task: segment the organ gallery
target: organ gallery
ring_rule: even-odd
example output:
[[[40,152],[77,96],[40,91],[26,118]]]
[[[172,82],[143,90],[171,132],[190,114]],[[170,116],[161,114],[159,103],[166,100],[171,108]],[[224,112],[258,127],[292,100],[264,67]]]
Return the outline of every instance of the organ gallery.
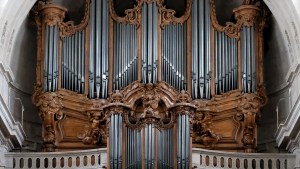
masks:
[[[84,17],[80,23],[76,24],[71,20],[66,20],[67,9],[52,2],[37,2],[36,7],[36,21],[38,29],[38,51],[35,93],[32,99],[38,110],[43,123],[43,143],[45,151],[61,151],[87,149],[98,147],[107,147],[109,168],[191,168],[191,148],[200,148],[251,153],[256,151],[257,139],[257,121],[260,116],[260,109],[266,102],[263,75],[263,31],[266,13],[262,1],[246,0],[238,7],[233,10],[233,19],[224,25],[220,25],[217,20],[214,0],[184,0],[183,12],[179,13],[174,9],[169,8],[168,0],[137,0],[125,10],[116,10],[116,0],[86,0]]]

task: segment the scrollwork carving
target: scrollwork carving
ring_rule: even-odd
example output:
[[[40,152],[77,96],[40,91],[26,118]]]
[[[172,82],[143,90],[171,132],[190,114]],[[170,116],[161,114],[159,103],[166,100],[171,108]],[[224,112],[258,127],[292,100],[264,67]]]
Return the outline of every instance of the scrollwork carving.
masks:
[[[176,11],[175,11],[171,9],[167,9],[165,5],[162,4],[164,4],[164,0],[160,0],[158,3],[159,8],[159,12],[161,15],[161,28],[163,28],[167,25],[174,24],[182,24],[187,21],[188,18],[190,17],[191,13],[192,0],[187,0],[186,2],[186,6],[185,13],[180,17],[179,18],[175,17]]]
[[[138,1],[137,5],[132,9],[129,9],[125,10],[125,16],[123,17],[118,16],[115,11],[114,9],[114,5],[112,0],[110,0],[109,3],[109,10],[111,18],[115,21],[119,23],[128,24],[133,24],[137,26],[138,28],[141,24],[141,9],[143,2],[144,1]]]
[[[60,35],[61,37],[65,37],[70,36],[84,29],[87,25],[89,20],[90,4],[90,0],[85,0],[85,11],[84,16],[80,23],[81,24],[75,25],[73,21],[64,22],[60,22],[59,25],[61,32],[60,30]]]

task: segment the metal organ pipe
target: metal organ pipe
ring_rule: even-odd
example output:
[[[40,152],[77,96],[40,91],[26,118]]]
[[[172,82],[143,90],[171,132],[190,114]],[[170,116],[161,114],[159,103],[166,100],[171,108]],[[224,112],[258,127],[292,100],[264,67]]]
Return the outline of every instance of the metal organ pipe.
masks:
[[[135,25],[118,23],[115,22],[114,25],[114,60],[114,69],[113,78],[114,90],[119,90],[127,86],[138,79],[137,74],[138,61],[137,56],[137,30]]]
[[[58,82],[58,49],[59,41],[58,26],[56,25],[52,26],[46,25],[45,35],[44,58],[44,91],[50,92],[54,92],[57,90]]]
[[[178,90],[185,90],[186,76],[186,71],[187,73],[186,66],[186,48],[187,50],[186,44],[187,40],[186,39],[186,23],[181,24],[183,25],[178,24],[172,25],[167,25],[162,31],[162,68],[163,66],[162,73],[162,80],[166,81],[168,83]]]
[[[84,62],[85,54],[85,32],[86,31],[82,30],[70,36],[66,37],[63,38],[63,42],[62,63],[62,88],[63,88],[74,91],[80,93],[84,93],[84,89],[85,61]],[[55,85],[56,87],[57,89],[57,85]]]
[[[237,89],[237,68],[238,64],[237,55],[237,41],[235,38],[231,38],[227,36],[224,32],[220,32],[214,31],[215,36],[214,40],[215,52],[215,84],[215,92],[216,94],[220,94],[224,92],[228,92],[228,91]]]
[[[192,65],[192,95],[193,99],[210,99],[210,83],[211,79],[210,52],[210,7],[209,0],[194,0],[192,6]]]
[[[109,27],[108,19],[109,15],[108,14],[108,2],[106,1],[91,0],[90,7],[90,40],[89,71],[89,98],[107,98],[108,72],[108,25]]]

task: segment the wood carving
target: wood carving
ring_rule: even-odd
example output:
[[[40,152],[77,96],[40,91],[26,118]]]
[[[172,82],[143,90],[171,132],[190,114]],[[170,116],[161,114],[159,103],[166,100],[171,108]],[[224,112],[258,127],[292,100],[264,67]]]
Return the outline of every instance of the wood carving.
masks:
[[[141,10],[143,2],[144,1],[138,1],[136,6],[133,9],[129,9],[125,10],[125,16],[123,17],[118,16],[114,9],[114,7],[113,0],[110,0],[109,3],[109,10],[111,18],[115,21],[119,23],[128,24],[133,24],[137,26],[138,28],[141,24]]]
[[[212,147],[223,137],[219,134],[215,133],[212,118],[213,120],[213,116],[208,112],[197,112],[195,115],[193,126],[193,142],[202,144],[206,147]]]
[[[33,102],[39,109],[39,115],[43,122],[43,138],[45,151],[54,151],[55,145],[54,118],[56,115],[60,110],[62,108],[62,104],[61,99],[57,93],[53,93],[43,92],[41,87],[37,86],[36,90],[33,96]]]
[[[181,17],[177,18],[176,15],[175,17],[176,11],[171,9],[167,9],[165,5],[164,4],[164,0],[160,0],[158,3],[160,16],[161,16],[161,23],[160,25],[162,29],[166,26],[172,24],[182,24],[187,21],[191,14],[192,0],[187,0],[186,3],[186,8],[184,13]]]
[[[75,25],[73,21],[64,22],[60,22],[59,26],[61,31],[60,32],[60,36],[61,38],[70,36],[76,33],[77,32],[84,30],[88,24],[89,19],[90,5],[90,0],[85,0],[85,11],[84,16],[80,23],[81,24]]]

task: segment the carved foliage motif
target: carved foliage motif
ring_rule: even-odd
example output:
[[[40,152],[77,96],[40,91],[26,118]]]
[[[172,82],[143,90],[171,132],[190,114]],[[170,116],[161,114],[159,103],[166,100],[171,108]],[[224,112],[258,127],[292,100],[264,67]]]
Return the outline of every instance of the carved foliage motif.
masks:
[[[90,2],[90,0],[85,0],[85,11],[84,16],[79,25],[75,25],[73,21],[64,22],[60,22],[59,27],[61,31],[60,32],[60,36],[63,37],[71,36],[72,35],[79,31],[83,30],[87,25],[89,20]]]
[[[120,114],[122,115],[127,126],[133,129],[139,129],[143,128],[147,124],[153,124],[156,128],[160,129],[164,128],[164,129],[172,127],[176,121],[176,116],[183,114],[187,114],[192,118],[195,107],[189,103],[191,99],[190,95],[187,92],[183,91],[178,95],[176,91],[172,87],[168,86],[165,82],[160,82],[157,84],[150,84],[152,83],[144,84],[135,82],[123,90],[114,92],[110,97],[110,104],[104,108],[106,114],[106,118],[109,119],[112,114]],[[135,102],[132,106],[131,102]],[[135,97],[135,100],[131,99]]]
[[[125,16],[123,17],[118,16],[114,9],[114,5],[112,0],[110,0],[109,3],[109,10],[111,18],[115,21],[120,23],[127,24],[132,24],[137,25],[138,28],[141,24],[141,10],[143,2],[144,1],[138,1],[136,6],[132,9],[129,9],[125,10]]]
[[[212,26],[219,32],[225,32],[226,35],[232,38],[234,38],[238,39],[240,35],[239,34],[243,26],[249,27],[252,26],[258,25],[258,29],[260,30],[264,27],[265,23],[264,19],[260,20],[258,20],[258,16],[262,14],[261,13],[265,11],[264,9],[260,9],[257,7],[261,4],[255,0],[245,0],[243,6],[240,7],[236,9],[234,9],[235,18],[237,21],[236,23],[228,22],[227,21],[225,26],[222,26],[218,23],[216,15],[215,6],[215,0],[210,0],[211,8],[211,16]]]
[[[39,114],[43,122],[43,131],[44,135],[43,136],[44,142],[44,146],[46,151],[53,151],[55,141],[54,122],[54,117],[55,117],[57,113],[58,118],[61,114],[60,109],[63,107],[62,102],[60,97],[57,93],[51,92],[52,93],[47,92],[43,92],[42,86],[38,85],[36,86],[35,87],[35,92],[33,95],[32,100],[35,105],[39,108]]]
[[[162,4],[164,4],[164,0],[160,0],[158,3],[159,8],[159,12],[161,15],[161,25],[160,25],[163,29],[166,25],[173,24],[183,24],[190,16],[192,4],[192,0],[187,0],[186,2],[186,6],[185,13],[180,17],[179,18],[175,17],[176,11],[171,9],[167,9],[165,5]]]

